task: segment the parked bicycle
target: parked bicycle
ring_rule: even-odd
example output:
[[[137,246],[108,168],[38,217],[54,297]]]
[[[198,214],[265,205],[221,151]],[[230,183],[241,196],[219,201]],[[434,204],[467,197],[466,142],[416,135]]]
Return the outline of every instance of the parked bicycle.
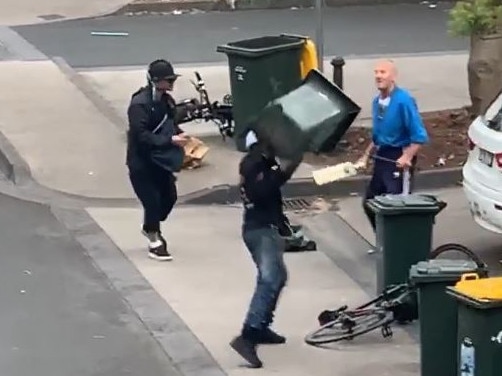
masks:
[[[198,94],[198,98],[185,99],[178,104],[183,107],[186,103],[191,103],[195,105],[193,111],[189,112],[179,123],[185,123],[200,120],[214,122],[218,127],[220,133],[224,139],[227,137],[233,137],[234,131],[233,107],[231,94],[225,95],[221,102],[217,101],[211,102],[204,82],[199,72],[195,71],[195,80],[189,80]]]

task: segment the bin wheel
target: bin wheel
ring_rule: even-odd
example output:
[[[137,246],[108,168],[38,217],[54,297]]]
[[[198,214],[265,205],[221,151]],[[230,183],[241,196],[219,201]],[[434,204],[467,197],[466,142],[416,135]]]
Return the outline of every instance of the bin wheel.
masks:
[[[316,242],[312,240],[308,240],[304,247],[306,251],[315,251],[317,250],[317,246]]]
[[[227,94],[223,97],[222,102],[227,105],[232,105],[233,99],[232,101],[232,96],[231,94]]]
[[[440,255],[444,253],[452,251],[461,253],[465,255],[474,262],[476,263],[479,269],[486,269],[487,265],[478,255],[468,248],[460,244],[454,243],[448,243],[442,245],[431,251],[429,255],[429,259],[436,259]]]
[[[337,318],[326,323],[310,333],[305,338],[305,342],[310,345],[317,346],[344,340],[351,340],[356,337],[374,330],[378,328],[382,328],[382,333],[388,333],[387,329],[393,320],[393,316],[392,312],[381,308],[374,308],[372,309],[366,309],[341,312]]]
[[[385,338],[389,338],[393,336],[393,332],[391,327],[389,325],[385,325],[381,327],[382,336]]]

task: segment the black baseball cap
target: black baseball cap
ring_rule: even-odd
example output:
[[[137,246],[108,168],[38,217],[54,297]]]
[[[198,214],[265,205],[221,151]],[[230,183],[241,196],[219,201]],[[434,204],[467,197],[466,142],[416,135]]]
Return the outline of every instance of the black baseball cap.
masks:
[[[163,80],[171,80],[175,79],[181,75],[175,73],[172,64],[165,60],[161,59],[153,62],[149,65],[148,72],[151,81],[156,82]]]

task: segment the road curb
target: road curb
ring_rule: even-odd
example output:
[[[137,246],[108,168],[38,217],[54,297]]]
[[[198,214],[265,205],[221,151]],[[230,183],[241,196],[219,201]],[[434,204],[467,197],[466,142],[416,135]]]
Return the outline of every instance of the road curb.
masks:
[[[141,13],[167,13],[175,11],[189,11],[195,9],[206,11],[221,11],[244,10],[275,9],[306,8],[312,8],[313,4],[311,0],[235,0],[235,6],[233,10],[229,4],[231,1],[219,0],[214,1],[206,0],[190,0],[184,1],[175,0],[171,1],[159,1],[131,2],[108,15],[117,15]],[[412,4],[416,4],[417,0],[324,0],[326,7],[385,5]],[[441,2],[451,3],[455,0],[445,0]]]
[[[293,198],[319,196],[340,197],[355,196],[363,194],[369,181],[370,177],[366,175],[347,179],[321,186],[317,186],[311,178],[303,178],[293,179],[284,186],[283,191],[284,197]],[[224,205],[240,202],[240,195],[238,186],[234,185],[220,185],[198,191],[191,194],[185,195],[181,198],[183,204],[196,205],[209,205],[213,204]],[[456,167],[447,169],[424,171],[417,173],[415,179],[415,190],[433,190],[453,187],[461,185],[462,175],[462,167]]]
[[[80,203],[80,205],[115,206],[137,206],[136,199],[120,198],[114,199],[90,197],[77,195],[51,189],[40,184],[33,178],[30,168],[9,140],[0,131],[0,171],[6,178],[17,186],[22,185],[29,186],[34,197],[39,197],[43,200],[34,200],[35,202],[59,199],[67,202]],[[283,187],[284,198],[315,197],[321,196],[342,197],[362,195],[369,180],[370,176],[358,176],[318,187],[311,178],[294,178]],[[237,185],[224,184],[205,188],[179,197],[177,205],[225,205],[240,202],[240,193]],[[432,190],[453,187],[461,185],[462,175],[462,167],[418,172],[415,179],[415,190]]]
[[[94,263],[108,279],[113,287],[129,305],[169,359],[176,371],[176,376],[228,376],[208,350],[166,300],[157,292],[136,267],[108,235],[104,232],[86,210],[52,207],[51,211],[58,221],[64,225],[73,237],[85,250]]]
[[[31,171],[28,165],[20,155],[12,144],[4,134],[0,131],[0,171],[5,175],[7,179],[15,184],[21,184],[31,180]]]
[[[0,185],[0,193],[23,200],[43,204],[51,204],[56,202],[66,206],[77,207],[93,206],[104,207],[135,207],[139,204],[135,198],[109,198],[89,197],[68,193],[47,187],[39,183],[33,176],[29,166],[13,145],[4,134],[0,130],[0,174],[4,176],[10,184],[6,184]]]
[[[92,83],[88,82],[85,77],[79,74],[74,68],[70,66],[64,58],[57,56],[53,56],[52,61],[71,83],[93,104],[102,115],[106,118],[119,130],[125,142],[126,136],[126,120],[122,118],[110,102],[96,90]]]

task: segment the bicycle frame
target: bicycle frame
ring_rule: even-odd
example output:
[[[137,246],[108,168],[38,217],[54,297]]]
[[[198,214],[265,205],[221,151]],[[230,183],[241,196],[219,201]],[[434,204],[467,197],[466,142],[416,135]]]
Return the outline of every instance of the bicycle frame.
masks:
[[[403,298],[409,295],[414,289],[407,284],[399,284],[401,285],[390,286],[380,295],[372,300],[361,305],[350,311],[353,312],[362,311],[371,306],[374,305],[383,309],[388,310],[396,309],[394,308],[403,302]],[[324,310],[318,317],[318,321],[321,326],[340,317],[343,313],[348,310],[348,306],[346,305],[334,310]]]

